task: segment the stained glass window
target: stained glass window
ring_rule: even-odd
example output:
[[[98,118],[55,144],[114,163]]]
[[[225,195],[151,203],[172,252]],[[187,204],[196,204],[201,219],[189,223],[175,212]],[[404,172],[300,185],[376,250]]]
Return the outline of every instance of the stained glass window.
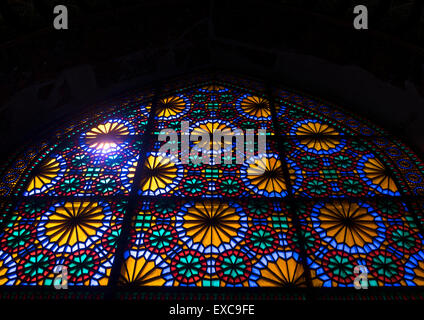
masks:
[[[309,292],[315,288],[354,287],[355,267],[366,268],[370,287],[380,288],[424,286],[423,208],[424,182],[424,164],[408,147],[382,129],[336,106],[304,94],[264,84],[257,80],[220,74],[214,74],[171,81],[157,88],[129,93],[93,107],[90,112],[53,130],[52,134],[27,146],[4,167],[0,179],[0,292],[22,287],[53,288],[57,274],[56,266],[66,266],[69,274],[68,285],[75,290],[83,292],[101,288],[114,297],[136,292],[149,293],[151,288],[164,291],[177,287],[195,290],[200,287],[214,289],[220,287],[249,289],[254,287],[279,293],[295,288]],[[211,136],[206,161],[194,161],[199,154],[188,154],[182,146],[183,122],[188,124],[191,136]],[[244,139],[242,151],[235,139],[212,143],[214,132],[254,131],[254,139]],[[163,152],[160,134],[163,129],[173,129],[180,136],[171,146],[172,156]],[[266,136],[265,151],[259,153],[259,134]],[[191,151],[200,142],[193,138],[188,145]],[[221,151],[222,162],[211,156]],[[242,162],[235,161],[242,154]]]

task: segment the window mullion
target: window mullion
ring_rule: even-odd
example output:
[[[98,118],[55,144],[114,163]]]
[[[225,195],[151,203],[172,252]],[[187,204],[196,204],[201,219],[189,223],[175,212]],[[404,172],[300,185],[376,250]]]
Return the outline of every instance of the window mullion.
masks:
[[[147,149],[150,144],[152,136],[151,133],[153,131],[156,111],[157,103],[161,90],[160,85],[154,89],[155,93],[152,99],[150,112],[144,134],[140,137],[141,145],[139,158],[134,176],[132,185],[121,228],[121,233],[117,243],[116,251],[108,286],[110,295],[116,295],[116,293],[122,266],[124,262],[124,253],[127,247],[133,218],[136,213],[137,204],[141,198],[138,194],[139,187],[144,173],[144,164],[147,158]],[[114,298],[113,296],[109,298]]]
[[[297,216],[296,207],[296,200],[294,199],[293,188],[291,182],[289,168],[286,159],[286,154],[282,139],[283,134],[280,130],[275,104],[274,87],[268,83],[267,86],[267,95],[270,105],[271,113],[275,134],[277,138],[277,150],[282,164],[283,174],[287,192],[287,196],[286,200],[287,204],[287,210],[292,221],[293,227],[295,228],[296,234],[299,240],[299,245],[301,262],[304,270],[304,275],[306,279],[306,284],[309,290],[313,287],[310,269],[307,263],[307,258],[305,240],[301,230],[301,223]],[[308,300],[314,298],[309,295],[310,291],[306,292]]]

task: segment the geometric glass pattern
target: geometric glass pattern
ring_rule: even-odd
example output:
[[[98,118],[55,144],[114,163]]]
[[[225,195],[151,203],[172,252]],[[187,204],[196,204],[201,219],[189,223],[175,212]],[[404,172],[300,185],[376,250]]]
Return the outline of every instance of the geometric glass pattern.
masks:
[[[370,287],[424,287],[424,164],[407,146],[380,128],[338,107],[307,95],[264,85],[254,79],[218,74],[176,80],[157,88],[133,92],[93,107],[93,111],[52,131],[52,135],[27,145],[0,173],[0,290],[29,286],[41,289],[54,286],[57,266],[66,266],[69,274],[68,285],[76,289],[89,290],[96,287],[112,288],[109,292],[146,291],[153,287],[166,287],[241,288],[261,287],[264,291],[276,287],[305,289],[354,287],[356,265],[366,269]],[[259,129],[266,130],[265,153],[256,153],[258,146],[256,140],[245,141],[244,147],[254,153],[237,164],[236,157],[245,151],[237,148],[236,140],[222,142],[218,147],[211,142],[207,161],[193,162],[199,154],[187,154],[180,139],[171,146],[172,156],[167,158],[161,148],[165,143],[158,138],[162,129],[173,129],[180,135],[183,121],[188,122],[191,135],[212,135],[219,130],[253,129],[256,137]],[[225,161],[229,153],[222,152],[222,163],[209,157],[218,150],[229,151],[230,162]],[[196,147],[197,140],[188,143],[189,150]],[[187,156],[191,159],[188,163],[181,160]]]

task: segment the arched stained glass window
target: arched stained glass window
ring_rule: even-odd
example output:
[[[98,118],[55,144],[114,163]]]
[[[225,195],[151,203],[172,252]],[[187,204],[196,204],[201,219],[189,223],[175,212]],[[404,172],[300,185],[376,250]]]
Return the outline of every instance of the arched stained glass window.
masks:
[[[34,286],[42,292],[52,290],[59,266],[67,266],[68,284],[73,292],[126,297],[129,291],[136,295],[197,293],[196,287],[208,288],[210,293],[222,287],[244,290],[257,295],[262,293],[289,294],[289,289],[298,288],[300,293],[317,288],[353,287],[357,265],[368,272],[369,287],[415,287],[424,285],[423,209],[424,165],[409,148],[383,130],[335,106],[303,94],[265,85],[252,79],[225,75],[207,75],[170,82],[158,88],[130,93],[93,107],[92,111],[67,124],[25,149],[4,168],[0,182],[0,293],[13,292]],[[243,146],[254,154],[237,164],[237,152],[246,153],[236,147],[236,140],[222,142],[222,150],[230,150],[231,161],[195,162],[192,154],[188,163],[182,161],[181,124],[188,121],[190,133],[212,135],[218,130],[253,130],[257,139],[261,128],[266,138],[265,153],[257,153],[258,140],[246,140]],[[165,142],[158,139],[162,129],[174,129],[181,138],[172,145],[177,156],[166,157],[161,148]],[[172,287],[184,287],[186,291],[172,291]],[[199,142],[193,139],[188,147],[193,148]],[[217,151],[211,142],[210,154]],[[260,286],[262,291],[248,291]]]

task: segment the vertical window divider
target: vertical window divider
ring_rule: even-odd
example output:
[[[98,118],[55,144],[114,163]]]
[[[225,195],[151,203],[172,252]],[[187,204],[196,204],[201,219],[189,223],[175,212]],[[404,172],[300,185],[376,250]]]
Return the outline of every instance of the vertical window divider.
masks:
[[[144,164],[147,158],[147,147],[151,144],[152,134],[154,126],[157,105],[161,92],[161,87],[157,86],[154,90],[154,95],[151,101],[151,108],[144,134],[139,137],[141,142],[141,149],[131,189],[123,219],[120,236],[117,241],[115,256],[108,284],[108,290],[106,298],[112,299],[116,298],[117,289],[123,263],[125,263],[124,258],[124,253],[127,247],[130,232],[133,220],[135,216],[138,202],[144,198],[138,195],[139,186],[144,175]]]
[[[291,219],[296,232],[296,234],[299,240],[299,247],[302,266],[304,270],[304,274],[306,281],[307,289],[304,297],[308,300],[315,300],[315,298],[312,294],[312,279],[309,267],[307,263],[307,256],[305,246],[305,240],[301,230],[301,224],[295,209],[296,204],[296,200],[293,195],[293,189],[290,178],[290,174],[286,159],[286,154],[284,144],[283,146],[281,137],[283,136],[278,123],[278,118],[275,105],[275,98],[274,96],[275,88],[269,80],[266,84],[266,95],[269,100],[271,114],[275,135],[277,138],[277,149],[282,165],[283,175],[285,180],[287,192],[287,198],[284,200],[288,203],[287,210]]]

